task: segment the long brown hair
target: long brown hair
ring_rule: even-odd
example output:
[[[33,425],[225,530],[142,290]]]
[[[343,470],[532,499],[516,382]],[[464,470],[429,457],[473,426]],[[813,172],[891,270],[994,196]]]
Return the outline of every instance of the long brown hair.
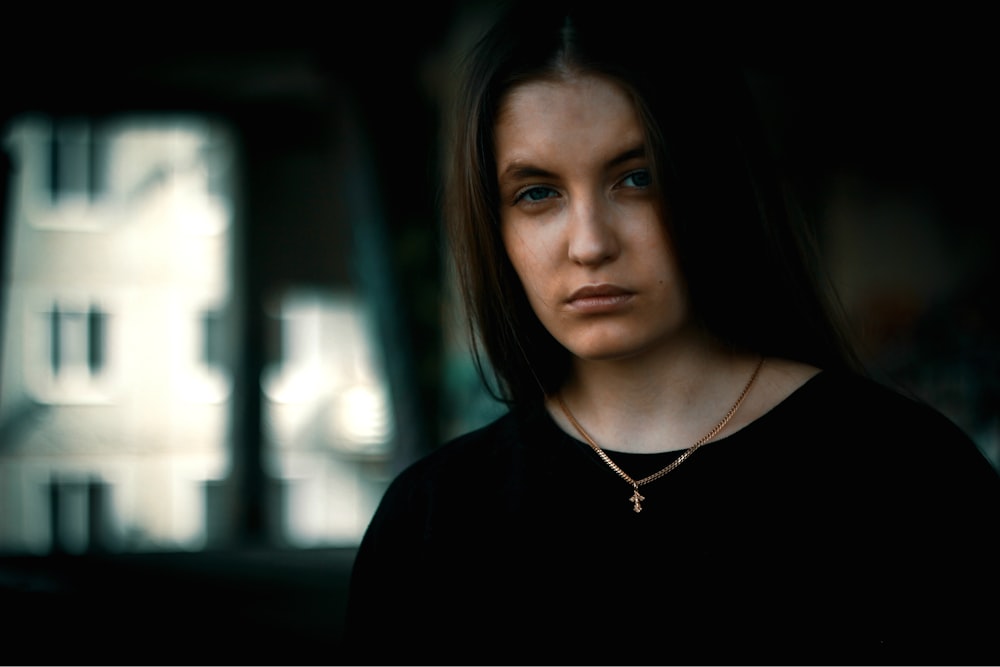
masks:
[[[643,121],[652,158],[654,179],[669,209],[669,230],[688,289],[693,313],[706,329],[733,348],[798,360],[821,367],[861,370],[838,316],[831,285],[821,283],[818,256],[806,225],[793,214],[787,189],[776,168],[743,71],[710,45],[692,53],[682,34],[684,26],[635,13],[612,11],[570,2],[513,1],[467,55],[454,114],[444,194],[448,237],[476,365],[486,385],[499,401],[535,408],[564,381],[570,366],[569,353],[540,325],[505,251],[499,228],[499,202],[493,136],[497,110],[506,92],[520,82],[552,76],[567,66],[612,77],[632,94]]]

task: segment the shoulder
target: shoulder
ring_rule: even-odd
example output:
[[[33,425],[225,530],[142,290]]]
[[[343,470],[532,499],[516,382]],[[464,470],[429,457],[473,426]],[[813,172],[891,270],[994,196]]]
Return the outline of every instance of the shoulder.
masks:
[[[899,470],[922,471],[941,476],[950,469],[961,475],[972,473],[992,481],[998,474],[972,437],[946,414],[915,393],[868,376],[846,371],[823,371],[813,376],[762,419],[764,423],[772,420],[799,432],[810,440],[827,446],[825,451],[846,450],[859,462]]]
[[[433,502],[433,497],[456,494],[473,485],[482,485],[491,479],[509,471],[509,462],[521,444],[517,418],[509,412],[480,427],[451,439],[408,465],[396,475],[387,488],[380,503],[380,511],[416,510]]]
[[[816,504],[803,503],[803,507],[825,507],[832,517],[848,516],[882,530],[939,536],[959,530],[981,531],[983,526],[995,526],[1000,518],[1000,473],[974,439],[945,414],[917,396],[869,376],[843,371],[825,370],[816,374],[744,430],[733,443],[752,446],[736,448],[745,463],[740,472],[754,470],[764,488],[781,489],[781,497],[813,498]]]
[[[951,439],[965,440],[969,437],[943,413],[914,393],[878,380],[871,376],[848,370],[825,370],[790,360],[770,357],[762,368],[755,388],[743,410],[743,417],[733,422],[741,427],[757,421],[791,423],[816,437],[818,428],[838,430],[842,428],[858,430],[862,428],[895,439],[905,434],[921,433]],[[857,440],[860,434],[851,439]]]
[[[378,503],[361,544],[365,553],[416,552],[458,539],[471,540],[481,537],[492,517],[504,516],[508,506],[518,495],[521,482],[536,466],[530,462],[535,453],[536,439],[529,434],[530,442],[525,439],[521,419],[509,412],[485,425],[450,440],[407,466],[390,481]]]
[[[814,376],[789,398],[812,408],[838,414],[849,422],[862,418],[875,417],[877,422],[905,431],[909,425],[940,429],[960,437],[967,437],[955,423],[925,399],[901,386],[892,385],[861,374],[845,371],[824,371]]]
[[[519,444],[520,438],[517,418],[513,413],[507,412],[484,425],[448,440],[435,449],[415,461],[405,468],[399,477],[405,479],[447,476],[456,468],[465,469],[472,465],[488,463],[493,458],[510,455],[511,449]]]

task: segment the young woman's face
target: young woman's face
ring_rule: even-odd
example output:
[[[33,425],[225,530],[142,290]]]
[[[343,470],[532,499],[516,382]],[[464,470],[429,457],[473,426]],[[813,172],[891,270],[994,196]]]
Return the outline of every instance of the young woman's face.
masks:
[[[495,141],[503,243],[536,315],[551,334],[577,358],[588,360],[621,359],[641,354],[668,343],[689,321],[686,295],[668,237],[659,192],[653,187],[639,115],[626,92],[606,78],[586,75],[558,81],[536,81],[517,85],[505,96],[497,119]]]

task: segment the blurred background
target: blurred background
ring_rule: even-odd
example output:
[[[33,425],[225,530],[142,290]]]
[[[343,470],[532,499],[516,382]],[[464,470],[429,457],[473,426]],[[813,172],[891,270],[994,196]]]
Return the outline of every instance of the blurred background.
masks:
[[[480,389],[463,340],[442,242],[438,207],[442,117],[451,97],[455,59],[491,15],[490,2],[443,2],[401,7],[352,7],[350,17],[284,8],[260,14],[160,6],[110,15],[5,9],[0,83],[0,588],[5,636],[25,662],[74,663],[94,655],[111,661],[337,663],[347,579],[355,548],[387,481],[412,459],[501,412]],[[996,305],[998,238],[994,52],[977,17],[906,16],[826,10],[805,16],[732,16],[711,27],[741,56],[780,154],[816,227],[825,257],[877,375],[934,404],[965,429],[1000,469],[1000,327]]]

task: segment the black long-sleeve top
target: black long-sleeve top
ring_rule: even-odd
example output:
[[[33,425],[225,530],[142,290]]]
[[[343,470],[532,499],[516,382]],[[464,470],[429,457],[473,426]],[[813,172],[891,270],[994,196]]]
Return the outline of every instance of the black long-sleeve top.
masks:
[[[633,512],[632,487],[605,464],[588,445],[562,431],[546,412],[528,418],[514,412],[444,445],[400,474],[388,488],[359,548],[352,575],[346,632],[350,663],[411,664],[997,664],[1000,659],[1000,477],[972,440],[944,416],[869,379],[822,372],[752,424],[702,447],[668,475],[641,487],[643,511]],[[610,451],[611,458],[635,480],[664,467],[680,453],[632,454]]]

